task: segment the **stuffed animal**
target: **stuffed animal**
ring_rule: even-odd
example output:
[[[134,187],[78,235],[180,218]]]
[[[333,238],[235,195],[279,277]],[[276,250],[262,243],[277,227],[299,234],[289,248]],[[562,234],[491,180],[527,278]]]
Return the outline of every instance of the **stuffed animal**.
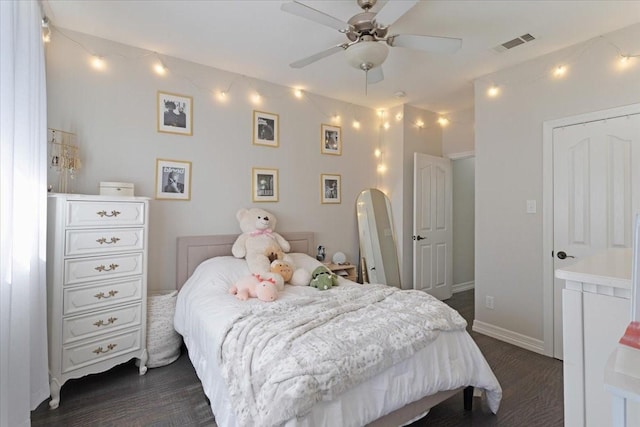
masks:
[[[281,275],[285,283],[289,283],[293,275],[294,271],[292,264],[283,260],[279,259],[275,259],[270,266],[270,271],[273,273],[277,273]]]
[[[274,231],[276,226],[277,220],[276,216],[262,209],[256,208],[247,209],[243,208],[237,212],[236,217],[239,223],[242,233],[237,238],[232,247],[232,254],[237,258],[245,258],[250,272],[268,278],[275,280],[279,291],[284,290],[284,282],[282,278],[279,274],[270,272],[270,266],[271,262],[269,255],[281,251],[282,253],[290,251],[290,245],[281,235]]]
[[[330,289],[334,286],[338,285],[338,276],[334,273],[329,270],[326,266],[320,266],[313,270],[310,286],[318,288],[320,290],[326,290]]]
[[[257,298],[262,301],[268,302],[275,301],[278,295],[276,283],[273,279],[267,279],[255,274],[251,274],[240,279],[229,289],[229,293],[237,296],[235,297],[241,300],[246,300],[249,298]]]
[[[242,231],[232,246],[232,254],[237,258],[245,258],[250,272],[274,280],[279,291],[283,291],[285,281],[281,275],[271,271],[271,262],[277,259],[287,262],[293,266],[291,260],[285,253],[290,250],[290,243],[275,231],[277,220],[275,215],[259,208],[242,208],[237,212],[236,217]],[[309,273],[303,270],[299,271],[293,268],[293,276],[290,284],[299,285],[308,285],[310,278]]]

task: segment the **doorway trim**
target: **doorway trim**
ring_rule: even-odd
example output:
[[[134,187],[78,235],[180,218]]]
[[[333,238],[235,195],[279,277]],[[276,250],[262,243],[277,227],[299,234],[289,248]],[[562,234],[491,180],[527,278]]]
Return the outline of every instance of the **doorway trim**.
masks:
[[[640,113],[640,104],[631,104],[625,106],[591,112],[543,122],[543,166],[542,170],[543,182],[543,240],[542,244],[543,276],[543,352],[546,356],[553,357],[554,353],[554,334],[553,330],[554,324],[554,282],[553,259],[551,255],[553,250],[553,191],[554,187],[553,172],[553,129],[563,127]]]

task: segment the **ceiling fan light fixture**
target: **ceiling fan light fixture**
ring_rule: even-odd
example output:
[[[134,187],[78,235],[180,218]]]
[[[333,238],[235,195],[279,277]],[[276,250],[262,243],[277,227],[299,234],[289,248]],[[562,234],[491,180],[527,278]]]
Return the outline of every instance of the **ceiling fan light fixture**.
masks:
[[[388,55],[388,47],[385,43],[381,43],[374,41],[361,41],[349,47],[345,52],[349,64],[355,68],[367,71],[381,65],[386,59]]]

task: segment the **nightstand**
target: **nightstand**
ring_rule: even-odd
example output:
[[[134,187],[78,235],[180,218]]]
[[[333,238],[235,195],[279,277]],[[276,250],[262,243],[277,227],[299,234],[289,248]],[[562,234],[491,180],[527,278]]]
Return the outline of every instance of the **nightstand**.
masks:
[[[327,268],[328,268],[333,272],[338,275],[347,279],[355,282],[357,278],[357,270],[355,265],[347,264],[337,264],[331,263],[329,264],[325,264]]]

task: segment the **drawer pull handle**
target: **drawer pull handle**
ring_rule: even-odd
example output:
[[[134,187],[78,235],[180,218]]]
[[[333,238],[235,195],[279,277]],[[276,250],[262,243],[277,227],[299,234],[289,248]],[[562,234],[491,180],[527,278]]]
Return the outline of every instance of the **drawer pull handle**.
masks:
[[[118,292],[117,290],[111,290],[108,292],[108,296],[101,292],[93,296],[97,298],[97,299],[108,298],[115,296]]]
[[[117,264],[110,264],[109,267],[105,267],[104,265],[101,265],[97,267],[95,267],[96,270],[100,272],[105,271],[112,271],[116,269],[116,268],[120,266]]]
[[[92,351],[93,353],[97,354],[106,353],[114,349],[117,345],[118,344],[111,344],[107,345],[107,350],[104,350],[101,346]]]
[[[95,241],[102,245],[103,244],[114,244],[116,243],[121,239],[116,237],[111,237],[110,241],[105,238],[103,237]]]
[[[100,320],[94,323],[95,326],[98,327],[105,326],[111,324],[112,324],[118,319],[114,317],[110,317],[107,321],[107,322],[102,321],[104,320]]]
[[[114,210],[111,211],[111,213],[107,213],[107,211],[103,210],[96,213],[101,217],[117,217],[121,212]]]

